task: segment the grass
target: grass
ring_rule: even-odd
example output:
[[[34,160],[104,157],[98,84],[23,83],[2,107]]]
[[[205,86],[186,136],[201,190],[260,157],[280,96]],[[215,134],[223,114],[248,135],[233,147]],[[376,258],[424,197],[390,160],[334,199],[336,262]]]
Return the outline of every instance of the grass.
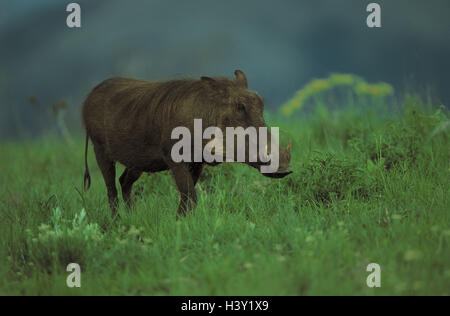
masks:
[[[282,129],[282,137],[292,139],[293,174],[282,180],[265,179],[255,170],[239,164],[226,164],[205,170],[197,187],[199,203],[195,211],[180,221],[174,221],[179,197],[169,173],[145,175],[134,186],[136,206],[128,212],[121,204],[121,220],[112,221],[103,182],[90,147],[89,160],[93,182],[87,194],[80,191],[83,173],[83,139],[68,145],[53,137],[23,142],[5,142],[1,143],[0,213],[0,295],[328,295],[450,295],[450,289],[450,185],[448,115],[424,105],[418,98],[410,98],[389,118],[386,112],[350,109],[330,112],[320,107],[311,115],[283,120],[274,117],[269,121]],[[81,288],[68,288],[66,267],[70,262],[80,263],[82,271]],[[373,262],[381,265],[381,288],[368,288],[366,266]]]

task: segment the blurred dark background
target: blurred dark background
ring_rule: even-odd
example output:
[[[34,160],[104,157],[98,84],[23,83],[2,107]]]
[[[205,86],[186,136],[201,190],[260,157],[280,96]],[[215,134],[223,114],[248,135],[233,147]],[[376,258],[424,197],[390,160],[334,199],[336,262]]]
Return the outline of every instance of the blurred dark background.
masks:
[[[437,103],[450,104],[449,78],[450,62],[450,0],[397,0],[393,1],[331,0],[235,0],[221,1],[203,0],[181,1],[166,0],[128,1],[112,0],[78,1],[82,10],[82,28],[73,30],[66,26],[66,5],[72,1],[50,0],[31,1],[19,0],[0,0],[0,139],[36,136],[51,130],[51,105],[62,100],[67,101],[66,123],[73,132],[81,130],[80,110],[84,97],[94,85],[111,76],[124,76],[148,79],[170,79],[181,77],[208,75],[232,76],[235,69],[240,68],[246,72],[251,88],[265,97],[268,109],[275,110],[308,81],[334,72],[353,73],[361,76],[370,82],[384,81],[392,84],[398,92],[413,91],[432,96]],[[382,8],[382,29],[371,29],[366,26],[366,6],[371,2],[378,2]]]

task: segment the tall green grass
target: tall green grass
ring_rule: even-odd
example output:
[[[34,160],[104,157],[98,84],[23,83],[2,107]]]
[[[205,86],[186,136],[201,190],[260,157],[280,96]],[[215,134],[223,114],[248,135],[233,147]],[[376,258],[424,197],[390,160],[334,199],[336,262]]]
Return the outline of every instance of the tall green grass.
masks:
[[[83,144],[81,139],[70,145],[51,137],[34,141],[1,143],[0,210],[0,294],[45,295],[103,295],[114,294],[137,295],[396,295],[450,295],[450,204],[449,123],[447,111],[424,105],[420,99],[411,97],[393,113],[351,108],[331,111],[322,106],[315,109],[312,114],[287,119],[270,117],[271,125],[280,126],[282,139],[292,139],[292,176],[279,180],[264,178],[255,170],[239,164],[226,164],[205,170],[197,187],[199,202],[195,211],[180,221],[175,221],[178,195],[170,174],[166,172],[143,176],[134,186],[136,206],[129,211],[120,205],[121,218],[113,222],[108,206],[105,187],[91,148],[89,158],[93,182],[90,191],[83,193],[81,189],[83,170]],[[373,261],[382,267],[382,287],[373,289],[366,286],[366,266]],[[82,288],[68,288],[66,267],[70,262],[80,263],[82,271]],[[118,166],[118,175],[124,169]]]

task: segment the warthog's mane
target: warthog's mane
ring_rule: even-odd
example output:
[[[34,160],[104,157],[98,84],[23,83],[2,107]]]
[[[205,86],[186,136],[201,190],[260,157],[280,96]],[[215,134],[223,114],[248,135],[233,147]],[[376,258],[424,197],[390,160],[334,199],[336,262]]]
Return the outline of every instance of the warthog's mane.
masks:
[[[186,102],[192,102],[200,106],[198,108],[201,112],[202,116],[214,117],[220,110],[220,105],[229,102],[232,89],[238,87],[236,82],[227,78],[218,77],[205,80],[189,78],[164,81],[149,81],[120,78],[113,78],[107,80],[93,90],[101,89],[109,95],[113,104],[120,108],[138,115],[148,113],[152,113],[155,118],[166,120],[176,112],[181,111]]]

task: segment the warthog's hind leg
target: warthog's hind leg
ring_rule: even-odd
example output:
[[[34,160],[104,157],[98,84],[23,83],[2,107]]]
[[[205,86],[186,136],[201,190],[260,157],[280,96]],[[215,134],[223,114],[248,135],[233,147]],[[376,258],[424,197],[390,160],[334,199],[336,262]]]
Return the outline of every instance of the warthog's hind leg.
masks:
[[[114,217],[117,213],[118,201],[117,195],[117,191],[115,183],[115,174],[116,176],[115,162],[109,158],[104,149],[103,146],[97,143],[94,143],[94,149],[98,165],[102,173],[107,189],[108,198],[111,209]]]

